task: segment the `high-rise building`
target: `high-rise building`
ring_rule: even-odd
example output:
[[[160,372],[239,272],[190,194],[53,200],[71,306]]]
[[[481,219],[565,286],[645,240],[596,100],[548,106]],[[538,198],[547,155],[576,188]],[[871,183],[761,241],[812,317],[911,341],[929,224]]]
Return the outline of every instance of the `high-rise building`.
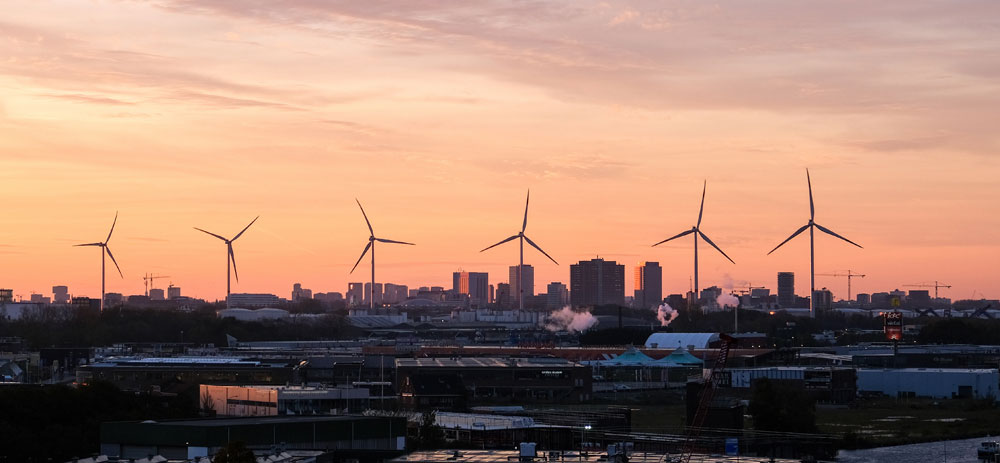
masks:
[[[358,306],[363,305],[366,299],[365,284],[358,282],[353,283],[348,283],[347,300],[348,306]]]
[[[778,306],[785,308],[790,308],[795,306],[796,299],[794,289],[794,272],[779,272],[777,276],[778,290]]]
[[[149,291],[149,301],[164,301],[164,290],[159,288],[150,288]]]
[[[512,305],[511,288],[510,284],[504,283],[499,283],[496,287],[495,296],[495,300],[496,304],[502,307],[509,307]]]
[[[383,304],[383,294],[382,283],[375,283],[374,291],[372,289],[372,283],[364,283],[364,296],[362,305],[369,306],[371,305],[371,298],[374,292],[374,305],[377,307]]]
[[[560,282],[552,282],[547,285],[546,300],[546,308],[553,309],[561,308],[569,304],[569,292],[567,286]]]
[[[526,301],[529,296],[534,296],[534,278],[533,267],[530,265],[523,265],[523,272],[518,272],[518,265],[509,267],[509,281],[513,306],[517,306],[519,303],[520,292],[522,288],[519,279],[523,276],[524,281],[523,290]]]
[[[306,289],[302,287],[300,283],[294,283],[291,298],[294,303],[301,300],[312,299],[312,293],[311,289]]]
[[[574,306],[611,304],[624,305],[625,277],[624,265],[618,264],[614,261],[606,261],[600,257],[589,261],[581,261],[577,264],[571,265],[570,278],[570,292],[571,302]]]
[[[814,291],[812,296],[813,298],[813,306],[814,310],[828,310],[832,309],[833,296],[831,291],[826,288],[822,288]]]
[[[0,303],[13,303],[13,289],[0,289]]]
[[[51,302],[51,298],[48,297],[41,294],[30,294],[30,302],[38,304],[48,304]]]
[[[395,304],[400,303],[406,300],[408,296],[408,287],[405,285],[398,285],[390,283],[385,283],[383,294],[383,302],[387,304]]]
[[[173,300],[171,299],[176,299],[181,297],[181,288],[170,284],[167,289],[167,298]]]
[[[488,273],[482,272],[469,272],[462,271],[458,272],[453,272],[453,286],[452,291],[457,294],[468,295],[471,306],[484,307],[490,302],[490,286],[488,282]]]
[[[67,304],[70,302],[70,298],[67,286],[52,286],[53,298],[53,302],[56,304]]]
[[[642,308],[649,308],[658,306],[662,301],[662,269],[657,262],[646,262],[635,267],[635,281],[634,298],[636,306]]]
[[[867,293],[859,293],[857,294],[856,295],[856,301],[860,304],[864,305],[868,305],[871,304],[871,295]]]

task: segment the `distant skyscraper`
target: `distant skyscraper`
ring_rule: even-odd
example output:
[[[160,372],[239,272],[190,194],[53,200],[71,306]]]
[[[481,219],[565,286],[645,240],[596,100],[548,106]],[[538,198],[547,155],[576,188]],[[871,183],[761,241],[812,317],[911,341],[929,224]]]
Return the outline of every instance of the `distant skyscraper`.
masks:
[[[560,282],[552,282],[547,285],[546,302],[546,308],[555,309],[563,307],[569,303],[569,292],[567,286]]]
[[[794,279],[794,272],[779,272],[777,277],[778,281],[778,306],[785,308],[790,308],[795,306]]]
[[[634,292],[635,306],[643,308],[649,308],[657,306],[662,302],[662,269],[657,262],[647,262],[635,268],[635,288]]]
[[[164,290],[159,288],[151,288],[149,291],[149,301],[164,301]]]
[[[833,294],[826,287],[813,292],[813,306],[814,310],[828,310],[832,309]]]
[[[312,299],[312,290],[303,288],[300,283],[294,283],[291,298],[293,302],[296,302],[302,300]]]
[[[405,285],[398,285],[390,283],[385,283],[383,294],[383,302],[387,304],[396,304],[405,301],[408,296],[408,287]]]
[[[871,304],[871,295],[867,293],[859,293],[857,294],[856,295],[856,301],[860,304],[864,305],[868,305]]]
[[[374,296],[375,298],[374,303],[375,307],[382,305],[383,301],[383,287],[382,283],[375,283],[374,290]],[[370,298],[373,293],[371,283],[364,283],[364,294],[363,305],[371,305],[371,300]]]
[[[30,294],[30,302],[38,304],[48,304],[51,302],[51,298],[48,297],[41,294]]]
[[[68,286],[52,286],[53,298],[53,302],[57,304],[68,304],[70,301],[70,297],[68,293]]]
[[[453,272],[453,286],[452,290],[457,294],[468,295],[471,306],[485,307],[490,301],[490,286],[488,282],[488,273],[482,272],[469,272],[461,271],[459,272]]]
[[[181,297],[181,288],[170,284],[167,289],[167,298],[173,300]]]
[[[518,265],[509,267],[509,281],[511,293],[511,297],[516,301],[519,301],[519,296],[521,288],[520,283],[518,280],[522,272],[518,272]],[[534,295],[534,278],[533,267],[530,265],[524,265],[523,270],[524,285],[523,287],[525,297],[532,296]]]
[[[504,283],[499,283],[496,287],[495,296],[495,300],[496,304],[502,307],[510,307],[513,302],[511,292],[511,288],[510,284]]]
[[[365,294],[371,294],[367,292],[366,293],[364,284],[359,282],[348,283],[347,298],[347,302],[349,306],[357,306],[362,305],[366,301]]]
[[[625,298],[624,294],[625,286],[624,265],[620,265],[615,262],[598,258],[587,261],[581,261],[577,264],[571,265],[570,280],[570,292],[571,302],[574,306],[611,304],[624,305]]]

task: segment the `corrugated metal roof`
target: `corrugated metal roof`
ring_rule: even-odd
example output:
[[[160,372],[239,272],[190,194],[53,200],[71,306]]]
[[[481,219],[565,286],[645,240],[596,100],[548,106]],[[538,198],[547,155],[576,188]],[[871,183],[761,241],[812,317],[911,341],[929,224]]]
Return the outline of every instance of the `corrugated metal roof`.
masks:
[[[719,339],[718,333],[654,333],[646,339],[645,347],[653,347],[654,344],[660,348],[688,347],[693,345],[696,349],[701,349],[708,348],[710,343],[720,340]]]

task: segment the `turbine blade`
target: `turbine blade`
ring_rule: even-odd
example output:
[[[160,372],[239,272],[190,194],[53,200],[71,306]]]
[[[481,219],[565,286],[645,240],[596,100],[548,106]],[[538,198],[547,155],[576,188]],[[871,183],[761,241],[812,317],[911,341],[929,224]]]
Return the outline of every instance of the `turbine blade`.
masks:
[[[257,217],[256,216],[246,227],[233,238],[229,241],[234,241],[240,237],[259,217],[258,215]]]
[[[835,237],[836,237],[860,248],[864,248],[863,247],[844,237],[818,224],[815,224],[816,227],[823,232]]]
[[[357,202],[365,219],[367,225],[370,231],[371,236],[374,236],[373,228],[363,208],[360,203],[360,202],[356,197],[356,202]]]
[[[718,251],[732,263],[735,264],[735,262],[727,255],[712,241],[702,232],[699,229],[698,233],[705,241]]]
[[[515,239],[519,237],[519,235],[514,235],[501,241],[497,243],[483,249],[479,252],[482,252],[489,249],[510,241]]]
[[[376,238],[376,241],[387,243],[399,244],[412,245],[416,245],[413,243],[405,242],[386,239],[378,238]]]
[[[788,238],[782,242],[769,252],[768,255],[769,255],[786,243],[804,231],[812,225],[811,223],[803,226],[795,232]]]
[[[236,279],[237,282],[239,282],[238,273],[235,260],[235,258],[234,253],[231,242],[227,244],[228,249],[228,253],[230,258],[232,262],[234,275]]]
[[[103,246],[104,244],[105,243],[96,242],[95,243],[91,243],[81,244],[74,245],[74,247],[85,246]]]
[[[118,270],[121,278],[123,278],[123,275],[121,270],[114,257],[109,248],[110,247],[104,246],[104,251],[106,251],[108,255],[111,259],[115,265],[117,270]]]
[[[548,258],[557,265],[559,265],[557,261],[550,256],[536,244],[526,236],[524,236],[524,238],[528,243],[530,245],[536,249]]]
[[[807,170],[807,180],[809,192],[810,210],[810,216],[811,220],[814,219],[815,213],[814,204],[811,186],[811,181],[808,169]]]
[[[651,246],[654,247],[680,237],[682,237],[689,234],[694,232],[695,230],[694,229],[690,229],[673,236]]]
[[[372,241],[369,241],[355,265],[350,272],[351,274],[355,270],[369,249],[372,245]]]
[[[530,199],[530,190],[529,188],[526,199],[526,204],[523,223],[521,233],[523,233],[526,229],[527,220],[528,212],[528,207]]]
[[[701,222],[702,222],[704,202],[705,198],[705,193],[707,186],[707,180],[705,180],[703,186],[703,194],[701,200],[701,206],[700,206],[698,219],[696,227],[700,227]]]
[[[111,228],[107,237],[105,241],[105,243],[107,243],[112,235],[117,219],[118,212],[116,211],[115,217]]]
[[[224,241],[228,241],[227,239],[221,236],[207,231],[196,227],[192,227],[197,230],[215,237],[219,239]]]

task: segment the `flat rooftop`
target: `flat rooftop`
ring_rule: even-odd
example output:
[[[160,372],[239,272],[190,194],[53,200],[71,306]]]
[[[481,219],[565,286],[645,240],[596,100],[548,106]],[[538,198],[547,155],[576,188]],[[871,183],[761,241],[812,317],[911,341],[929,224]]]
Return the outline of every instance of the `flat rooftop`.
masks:
[[[506,463],[510,461],[518,461],[519,454],[518,450],[440,450],[436,451],[419,451],[390,460],[396,463],[458,463],[465,462],[488,463]],[[562,462],[571,463],[575,462],[608,463],[606,452],[588,452],[585,456],[576,450],[552,451],[561,454],[554,459],[548,458],[551,452],[539,450],[534,461],[539,463],[552,462]],[[728,456],[694,454],[689,462],[707,463],[726,462],[771,461],[768,457]],[[674,454],[631,452],[628,456],[630,463],[669,463],[677,460],[681,456]],[[777,458],[772,461],[777,463],[800,463],[802,460]]]
[[[331,422],[373,421],[387,419],[383,417],[357,416],[359,415],[315,416],[298,415],[294,416],[273,416],[251,417],[217,418],[182,420],[172,420],[156,421],[150,420],[139,422],[134,421],[121,423],[128,423],[140,425],[152,425],[193,427],[216,427],[272,424]]]
[[[549,367],[558,368],[575,367],[581,365],[562,358],[513,358],[491,357],[437,357],[433,358],[401,358],[396,360],[397,367],[444,368],[507,368],[511,367],[532,368],[545,368]]]

